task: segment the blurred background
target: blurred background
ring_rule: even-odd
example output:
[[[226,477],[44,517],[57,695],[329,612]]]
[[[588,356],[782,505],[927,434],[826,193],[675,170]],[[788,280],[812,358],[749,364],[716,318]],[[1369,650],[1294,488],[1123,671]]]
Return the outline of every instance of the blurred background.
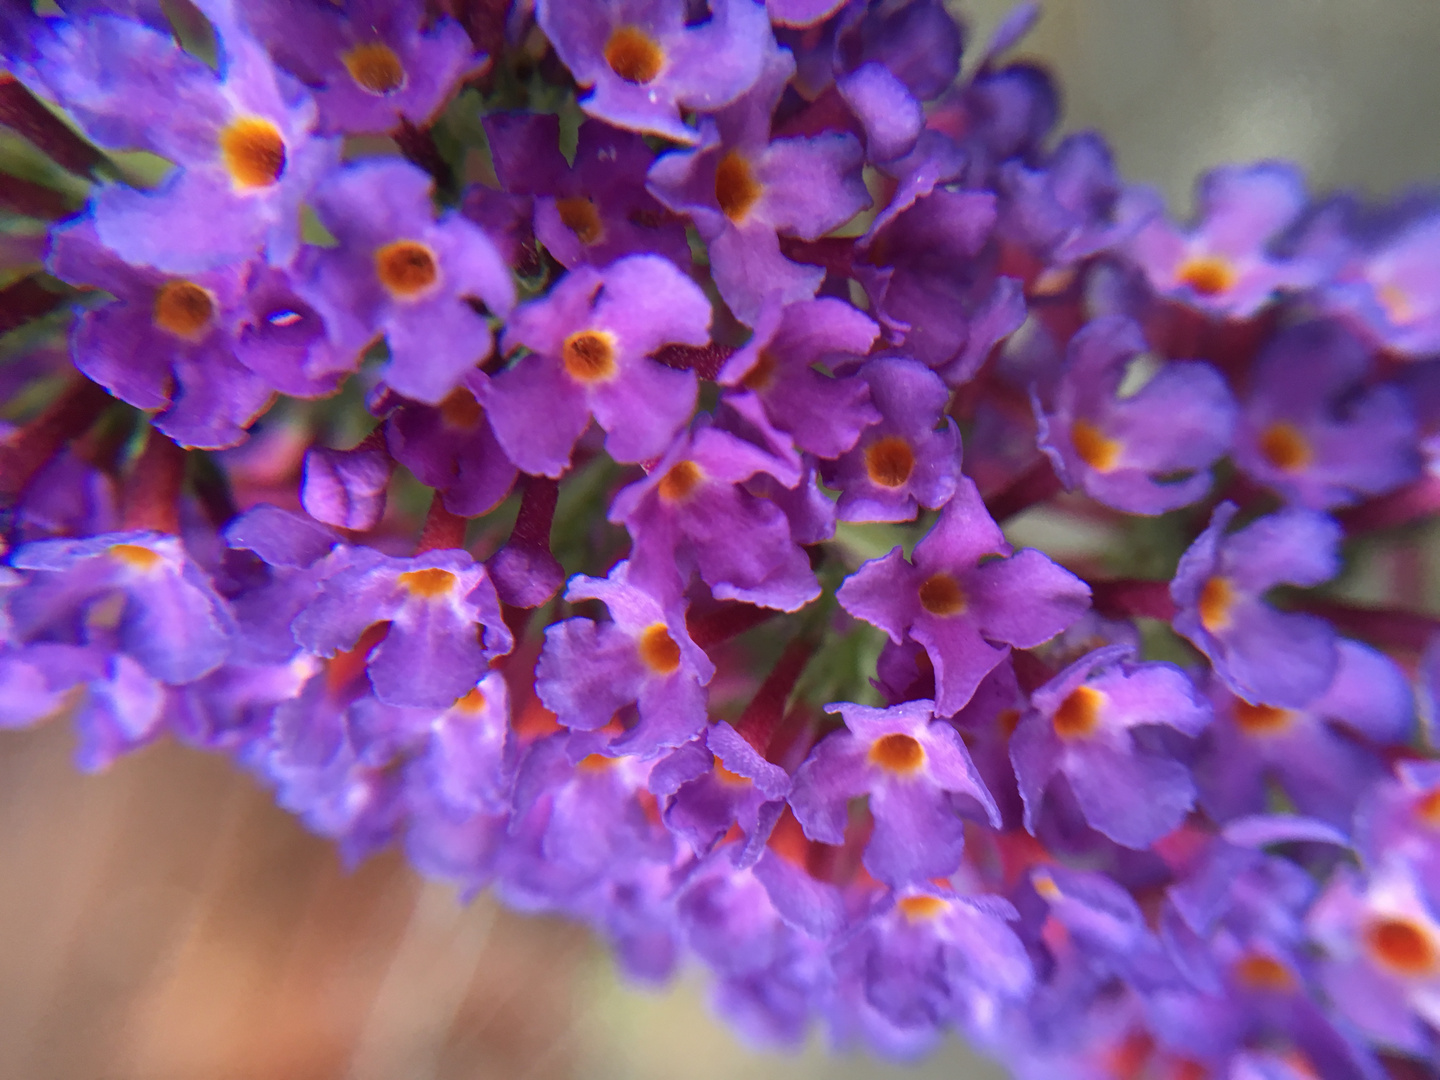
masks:
[[[756,1053],[740,1044],[706,1012],[704,980],[694,972],[660,995],[624,985],[587,933],[558,921],[510,915],[483,898],[462,908],[448,889],[423,884],[392,854],[345,874],[328,845],[313,838],[224,762],[171,746],[155,746],[92,778],[70,766],[71,735],[60,724],[0,738],[0,1080],[329,1080],[748,1078],[994,1077],[1000,1074],[956,1044],[915,1068],[827,1054],[818,1037],[800,1054]],[[1193,176],[1212,163],[1266,157],[1292,157],[1308,167],[1316,192],[1353,186],[1376,198],[1440,177],[1439,3],[1424,0],[1053,0],[1020,53],[1049,62],[1065,90],[1066,128],[1098,127],[1111,139],[1126,177],[1162,187],[1179,213],[1188,213]],[[1009,6],[987,1],[954,5],[971,20],[978,43]]]

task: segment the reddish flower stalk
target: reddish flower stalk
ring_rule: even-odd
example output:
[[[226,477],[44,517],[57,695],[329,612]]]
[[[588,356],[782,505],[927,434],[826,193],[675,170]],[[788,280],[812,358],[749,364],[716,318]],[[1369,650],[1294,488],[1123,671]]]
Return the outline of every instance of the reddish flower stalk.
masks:
[[[45,411],[13,434],[6,445],[0,447],[0,503],[12,503],[23,491],[31,479],[66,443],[86,432],[112,400],[103,388],[83,377],[78,377]]]
[[[158,430],[152,428],[141,453],[136,460],[124,485],[122,523],[124,528],[148,530],[175,535],[179,530],[179,500],[185,477],[187,452]]]
[[[800,676],[815,650],[815,643],[807,637],[798,637],[789,644],[746,708],[736,725],[737,730],[762,756],[766,754],[781,720],[786,704]]]

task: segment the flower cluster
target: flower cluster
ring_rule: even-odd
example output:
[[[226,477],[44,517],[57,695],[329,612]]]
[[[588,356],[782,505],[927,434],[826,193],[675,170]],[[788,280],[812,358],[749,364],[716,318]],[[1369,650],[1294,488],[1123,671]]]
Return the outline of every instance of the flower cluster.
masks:
[[[1440,201],[1418,198],[1376,211],[1347,198],[1311,199],[1295,169],[1279,163],[1221,167],[1201,179],[1194,222],[1176,225],[1155,193],[1124,183],[1099,135],[1054,136],[1058,94],[1043,68],[1006,58],[1036,14],[1022,5],[960,78],[965,31],[940,0],[548,0],[441,4],[409,0],[60,0],[57,14],[11,4],[0,17],[0,119],[52,159],[48,184],[0,175],[3,385],[0,724],[72,717],[87,770],[165,737],[229,756],[352,861],[397,843],[422,873],[589,923],[636,979],[663,980],[688,956],[712,969],[716,1008],[751,1040],[793,1044],[819,1021],[836,1041],[909,1057],[957,1028],[1024,1077],[1372,1077],[1433,1061],[1440,1050],[1440,770],[1429,741],[1440,672],[1435,620],[1416,610],[1415,532],[1440,508]],[[1074,528],[1102,541],[1044,552],[1012,541]]]

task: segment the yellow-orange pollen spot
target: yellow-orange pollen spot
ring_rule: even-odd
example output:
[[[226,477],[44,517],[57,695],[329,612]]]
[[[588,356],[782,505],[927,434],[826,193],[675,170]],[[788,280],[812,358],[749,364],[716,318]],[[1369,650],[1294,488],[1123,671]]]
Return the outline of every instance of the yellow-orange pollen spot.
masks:
[[[1062,892],[1049,873],[1041,872],[1035,874],[1032,878],[1032,884],[1037,894],[1048,901],[1054,901],[1061,898]]]
[[[128,544],[117,544],[110,547],[108,553],[113,557],[127,566],[139,571],[146,572],[154,569],[163,562],[163,556],[152,550],[143,546]]]
[[[721,209],[730,220],[739,224],[763,192],[763,186],[755,177],[748,160],[737,151],[731,150],[722,157],[718,164],[715,179],[715,192],[717,201]]]
[[[377,96],[385,96],[403,88],[407,81],[407,73],[398,55],[386,44],[379,42],[370,42],[358,45],[341,56],[343,63],[354,81],[364,92]]]
[[[918,741],[909,735],[895,733],[883,736],[873,742],[868,755],[870,762],[892,773],[904,774],[913,773],[921,767],[925,758],[924,749]]]
[[[668,676],[679,668],[681,661],[681,651],[663,623],[656,623],[643,630],[637,641],[637,650],[642,660],[654,673]]]
[[[568,373],[577,380],[586,383],[599,381],[611,377],[616,371],[614,336],[604,331],[586,330],[571,334],[565,340],[562,347],[562,361]]]
[[[1402,976],[1415,977],[1434,973],[1437,967],[1437,952],[1435,944],[1421,927],[1404,918],[1390,917],[1371,922],[1365,933],[1366,944],[1375,960],[1391,971]]]
[[[613,72],[621,79],[632,84],[643,85],[652,81],[659,75],[665,60],[664,52],[659,43],[642,30],[634,26],[621,26],[614,30],[607,41],[604,51],[605,60]]]
[[[907,920],[912,923],[930,920],[945,912],[950,906],[948,901],[940,897],[924,894],[901,897],[896,903],[896,907]]]
[[[919,599],[922,606],[926,611],[937,616],[945,617],[963,613],[967,606],[965,594],[959,583],[950,575],[942,572],[932,575],[923,582],[919,589]]]
[[[1078,420],[1071,425],[1071,440],[1077,454],[1086,464],[1102,473],[1111,471],[1116,467],[1123,445],[1117,440],[1107,437],[1094,425],[1084,420]]]
[[[1392,283],[1386,283],[1376,288],[1376,297],[1391,323],[1400,326],[1409,325],[1416,317],[1415,308],[1407,291]]]
[[[715,777],[726,785],[737,786],[744,786],[751,782],[749,778],[728,770],[717,758],[713,765]]]
[[[576,237],[582,244],[593,245],[604,237],[604,227],[595,203],[589,197],[570,197],[556,199],[556,209],[562,222]]]
[[[1209,254],[1192,257],[1182,264],[1177,273],[1179,283],[1185,284],[1201,296],[1213,297],[1229,291],[1234,285],[1238,276],[1235,268],[1229,260],[1220,255]]]
[[[204,336],[211,326],[215,308],[212,294],[202,287],[184,279],[175,279],[165,283],[156,294],[151,318],[156,326],[182,339],[194,341]]]
[[[488,703],[484,693],[477,687],[456,700],[453,707],[456,711],[470,715],[479,715],[485,711]]]
[[[767,389],[773,384],[775,375],[778,369],[778,359],[769,349],[762,349],[757,357],[755,364],[742,380],[742,384],[745,389],[755,392],[762,392]]]
[[[693,461],[686,459],[678,462],[669,469],[658,483],[657,488],[660,497],[669,502],[680,501],[687,497],[703,479],[703,473],[699,466]]]
[[[915,454],[908,442],[900,437],[891,435],[881,438],[868,446],[865,451],[865,465],[870,479],[879,486],[892,489],[899,488],[910,479],[915,465]]]
[[[1237,726],[1245,733],[1251,735],[1261,735],[1274,734],[1284,731],[1289,727],[1295,715],[1291,710],[1262,704],[1252,704],[1238,699],[1234,704],[1233,715]]]
[[[1440,786],[1419,798],[1416,804],[1415,810],[1417,817],[1432,828],[1440,829]]]
[[[1295,989],[1295,980],[1291,973],[1282,963],[1271,957],[1256,953],[1250,953],[1237,960],[1232,970],[1235,979],[1242,985],[1253,990],[1265,992],[1288,992]]]
[[[475,426],[481,415],[481,407],[470,390],[462,387],[451,392],[441,403],[439,407],[442,422],[447,428],[467,430]]]
[[[454,574],[438,568],[428,568],[401,573],[397,582],[412,595],[420,598],[431,599],[446,595],[454,586],[458,580]]]
[[[1262,433],[1259,440],[1259,448],[1263,456],[1275,467],[1286,472],[1297,472],[1309,466],[1313,459],[1313,452],[1308,440],[1295,425],[1284,421],[1271,424]]]
[[[583,773],[594,773],[606,771],[617,764],[622,759],[610,757],[598,753],[588,755],[577,763],[576,770]]]
[[[425,244],[411,240],[396,240],[377,249],[374,256],[377,275],[383,287],[393,296],[399,299],[410,299],[420,295],[432,287],[439,277],[439,269],[433,251]]]
[[[1202,627],[1210,633],[1216,633],[1224,630],[1231,625],[1234,593],[1229,581],[1222,576],[1215,576],[1208,579],[1201,592],[1198,605],[1198,610]]]
[[[1070,692],[1057,709],[1052,718],[1053,727],[1057,734],[1066,739],[1087,737],[1098,727],[1102,708],[1106,700],[1103,692],[1082,684]]]
[[[219,141],[222,161],[234,185],[241,189],[263,188],[275,184],[283,173],[286,165],[286,146],[279,130],[272,122],[256,116],[242,116],[233,121],[220,132]]]

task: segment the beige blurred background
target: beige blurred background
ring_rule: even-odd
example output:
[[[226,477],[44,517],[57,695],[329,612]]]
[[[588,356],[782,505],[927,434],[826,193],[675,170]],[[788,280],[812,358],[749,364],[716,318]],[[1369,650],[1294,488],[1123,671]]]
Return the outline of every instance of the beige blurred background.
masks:
[[[462,1080],[610,1080],[766,1078],[852,1080],[883,1075],[964,1079],[999,1075],[955,1045],[916,1068],[901,1069],[862,1057],[831,1058],[817,1040],[800,1055],[757,1054],[743,1047],[707,1013],[703,978],[693,973],[663,995],[624,986],[587,934],[555,921],[511,916],[484,899],[462,908],[447,890],[422,884],[392,855],[345,875],[328,846],[310,836],[223,762],[166,745],[147,750],[98,777],[81,777],[69,765],[70,733],[54,727],[0,739],[0,1080]],[[1021,53],[1049,60],[1066,88],[1067,127],[1099,126],[1110,135],[1127,176],[1160,185],[1183,210],[1196,172],[1224,160],[1286,155],[1308,165],[1318,191],[1349,184],[1377,196],[1440,176],[1440,5],[1433,0],[1082,0],[1053,3]],[[1009,5],[988,2],[961,5],[983,36]]]

